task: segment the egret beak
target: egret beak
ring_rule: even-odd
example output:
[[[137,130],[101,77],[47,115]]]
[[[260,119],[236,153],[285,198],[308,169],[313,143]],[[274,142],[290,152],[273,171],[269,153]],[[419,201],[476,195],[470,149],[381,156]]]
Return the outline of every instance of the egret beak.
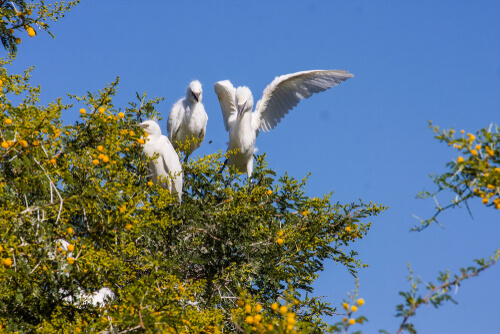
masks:
[[[195,98],[197,102],[199,102],[199,98],[201,94],[201,92],[192,92],[193,97]]]
[[[148,128],[149,126],[149,125],[144,123],[140,123],[138,126],[144,129]]]
[[[237,115],[238,119],[240,119],[244,112],[244,111],[246,104],[246,100],[245,103],[241,104],[238,104],[238,111]]]

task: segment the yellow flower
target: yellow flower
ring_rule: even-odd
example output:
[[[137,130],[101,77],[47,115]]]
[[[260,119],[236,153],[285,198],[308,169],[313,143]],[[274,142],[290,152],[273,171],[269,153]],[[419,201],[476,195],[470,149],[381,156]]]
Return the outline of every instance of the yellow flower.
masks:
[[[245,312],[247,313],[251,313],[251,306],[247,304],[246,306],[245,304]]]
[[[82,115],[86,113],[86,110],[83,108],[81,108],[79,112],[81,113],[79,114],[83,114]]]
[[[260,312],[262,309],[262,305],[261,304],[257,304],[255,308],[256,312]]]
[[[4,121],[6,125],[8,125],[12,124],[12,120],[9,118],[8,118]]]
[[[345,231],[348,233],[352,232],[351,231],[351,229],[348,225],[346,228],[345,226]]]
[[[478,154],[477,150],[473,149],[472,148],[471,153],[472,155],[476,156]]]
[[[99,160],[95,159],[92,161],[93,164],[97,166],[99,164]]]
[[[352,318],[350,320],[349,318],[348,324],[350,325],[354,325],[356,322],[356,320]]]
[[[133,226],[129,223],[128,222],[125,226],[126,229],[130,230],[132,227]]]
[[[356,312],[358,308],[356,305],[354,305],[351,307],[351,311],[353,312]]]
[[[26,30],[27,31],[29,36],[32,37],[34,37],[36,35],[35,30],[31,27],[27,27]]]
[[[476,150],[481,150],[481,145],[479,144],[478,143],[475,147]]]
[[[75,248],[76,247],[72,244],[71,244],[67,246],[68,251],[72,252]]]
[[[268,196],[272,194],[272,190],[268,190],[266,193]]]
[[[68,257],[67,260],[69,264],[73,264],[75,261],[72,257]]]
[[[125,114],[121,112],[119,113],[118,114],[119,119],[120,118],[124,118]]]
[[[341,320],[344,322],[347,322],[348,319],[345,317]]]
[[[15,40],[16,44],[20,44],[21,42],[21,38],[16,38]]]
[[[457,163],[462,163],[464,160],[464,158],[460,156],[457,158]]]
[[[142,145],[146,142],[141,138],[139,140],[138,138],[138,143]]]
[[[357,300],[357,304],[360,306],[364,305],[365,302],[363,298],[361,298]]]
[[[344,302],[342,305],[342,307],[346,310],[350,309],[349,308],[349,304]]]
[[[308,213],[308,211],[306,210],[302,212],[301,213],[302,216],[306,216]]]
[[[279,309],[279,311],[281,314],[285,314],[288,310],[288,309],[287,307],[283,305],[283,307],[282,305]]]
[[[54,164],[55,166],[56,162],[56,159],[52,158],[50,161],[50,163]]]
[[[68,234],[72,234],[73,233],[73,229],[71,227],[67,228],[67,230]]]
[[[124,213],[126,210],[126,206],[124,205],[120,207],[118,207],[118,208],[120,212],[120,213]]]
[[[10,146],[9,145],[8,143],[4,141],[5,142],[2,142],[0,146],[5,149],[6,149]]]
[[[258,314],[254,316],[254,320],[256,323],[260,322],[260,321],[262,318],[263,317],[259,314]]]
[[[254,322],[254,318],[251,316],[247,316],[245,320],[246,323],[251,324]]]
[[[284,242],[283,239],[279,238],[278,238],[276,242],[280,245]]]
[[[12,260],[9,258],[4,259],[2,261],[4,266],[8,268],[10,268],[12,265]]]
[[[149,181],[148,183],[148,187],[149,185],[150,187],[153,186],[154,183],[151,181]]]
[[[106,155],[104,155],[102,159],[103,162],[105,163],[109,162],[109,157]]]
[[[102,114],[106,111],[105,110],[103,107],[99,107],[98,110],[99,113]]]
[[[98,151],[101,152],[105,149],[104,148],[102,145],[99,145],[97,148]]]
[[[278,304],[276,303],[272,303],[271,305],[271,309],[274,311],[276,311],[278,308]]]

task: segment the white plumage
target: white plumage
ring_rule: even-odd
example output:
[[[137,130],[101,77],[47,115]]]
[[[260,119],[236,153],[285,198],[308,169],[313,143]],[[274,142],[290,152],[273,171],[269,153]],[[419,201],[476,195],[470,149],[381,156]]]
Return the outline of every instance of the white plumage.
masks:
[[[257,103],[255,111],[251,113],[254,103],[252,93],[248,87],[239,87],[235,89],[229,80],[219,81],[214,86],[221,108],[226,129],[229,133],[228,150],[239,149],[238,153],[231,155],[228,159],[228,164],[233,165],[242,173],[246,172],[249,178],[253,170],[253,155],[255,151],[255,141],[260,130],[266,132],[271,130],[280,122],[283,117],[299,103],[301,99],[308,98],[314,94],[335,86],[354,76],[346,71],[340,70],[312,70],[283,75],[275,78],[265,89],[262,97]]]
[[[181,164],[178,156],[174,148],[166,136],[162,135],[160,127],[155,121],[149,120],[138,125],[149,135],[144,139],[146,140],[143,149],[144,153],[151,158],[158,154],[157,158],[149,162],[149,167],[152,172],[153,183],[161,182],[160,184],[163,188],[167,188],[172,193],[177,193],[180,201],[181,201],[183,181],[183,176]]]
[[[208,117],[203,106],[202,101],[203,92],[201,84],[198,80],[194,80],[189,85],[186,93],[186,97],[181,99],[175,103],[170,111],[167,124],[168,138],[176,149],[179,148],[178,142],[184,144],[189,139],[195,138],[201,140],[195,144],[193,144],[185,150],[186,158],[196,149],[200,147],[201,143],[205,136],[206,128]]]

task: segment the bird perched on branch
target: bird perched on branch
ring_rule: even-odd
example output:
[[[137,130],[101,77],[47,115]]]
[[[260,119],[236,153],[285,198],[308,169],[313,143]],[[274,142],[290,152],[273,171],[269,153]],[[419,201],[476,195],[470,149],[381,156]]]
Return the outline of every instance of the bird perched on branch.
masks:
[[[153,158],[157,154],[159,155],[156,159],[149,162],[149,167],[152,172],[152,177],[155,184],[159,182],[162,187],[168,189],[172,193],[177,193],[180,201],[181,201],[183,182],[183,176],[181,164],[177,153],[167,137],[161,134],[161,130],[159,125],[154,121],[148,120],[138,125],[148,134],[148,135],[143,146],[144,153],[149,157]]]
[[[280,122],[283,117],[299,103],[301,99],[308,98],[314,94],[335,86],[354,76],[346,71],[340,70],[312,70],[283,75],[275,78],[265,89],[261,99],[257,102],[255,111],[252,113],[254,101],[250,88],[243,86],[235,89],[229,80],[219,81],[214,86],[221,108],[226,129],[229,133],[228,151],[238,149],[238,152],[229,156],[228,165],[234,165],[240,173],[246,173],[250,179],[253,169],[253,157],[256,139],[260,130],[266,132],[271,130]]]
[[[203,106],[202,101],[203,93],[201,84],[198,80],[194,80],[189,85],[186,93],[186,97],[179,100],[175,103],[170,111],[167,124],[168,138],[176,149],[180,148],[186,155],[186,160],[191,153],[200,146],[205,136],[206,128],[208,117]],[[197,140],[186,147],[183,146],[188,139]]]

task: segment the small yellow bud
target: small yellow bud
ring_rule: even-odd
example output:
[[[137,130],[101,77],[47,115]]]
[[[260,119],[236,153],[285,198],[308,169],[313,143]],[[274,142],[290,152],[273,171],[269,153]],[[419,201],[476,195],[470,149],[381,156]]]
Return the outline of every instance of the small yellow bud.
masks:
[[[67,246],[68,251],[72,252],[75,248],[76,247],[72,244],[71,244]]]
[[[21,38],[16,38],[15,40],[16,44],[20,44],[21,42]]]
[[[27,29],[26,27],[26,31],[27,31],[29,36],[32,37],[34,37],[36,35],[35,31],[32,27],[28,27]]]
[[[83,114],[82,115],[86,113],[86,110],[83,108],[81,108],[79,112],[81,113],[79,114]]]
[[[344,302],[342,305],[342,307],[346,310],[350,309],[349,308],[349,304]]]
[[[346,228],[345,226],[345,231],[348,233],[352,232],[351,231],[351,229],[348,225]]]
[[[356,305],[354,305],[351,307],[351,311],[353,312],[356,312],[358,308]]]
[[[70,226],[68,229],[67,227],[67,232],[68,234],[72,234],[73,232],[73,230]]]
[[[350,325],[354,325],[356,322],[356,320],[352,318],[350,320],[349,318],[348,324]]]
[[[363,298],[361,298],[357,300],[357,304],[360,306],[364,305],[365,302]]]
[[[93,164],[97,166],[99,164],[99,160],[95,159],[92,161]]]
[[[56,159],[52,158],[49,162],[55,165],[56,163]]]
[[[245,304],[245,312],[247,313],[251,313],[251,306],[247,304],[246,306]]]
[[[101,152],[105,149],[104,148],[102,145],[99,145],[97,148],[98,151]]]
[[[457,158],[457,163],[462,163],[464,160],[464,158],[460,156]]]
[[[12,265],[12,260],[9,258],[4,259],[2,261],[4,266],[8,268],[10,268]]]
[[[69,264],[73,264],[75,261],[72,257],[68,257],[67,260]]]
[[[12,120],[10,118],[6,118],[8,119],[5,119],[4,123],[7,125],[8,125],[12,124]]]
[[[254,318],[251,316],[247,316],[245,320],[246,323],[251,324],[254,322]]]
[[[141,138],[139,140],[138,138],[138,143],[142,145],[146,142]]]
[[[471,150],[471,154],[475,156],[479,154],[478,153],[477,150],[473,149]]]
[[[104,155],[102,159],[103,162],[105,163],[109,162],[109,157],[106,155]]]
[[[9,145],[8,143],[4,141],[4,142],[1,143],[0,146],[5,149],[6,149],[10,146]]]
[[[125,114],[123,112],[119,112],[121,113],[118,113],[118,116],[120,119],[125,117]]]
[[[272,194],[272,190],[268,190],[266,193],[267,195],[271,195]]]
[[[257,304],[255,308],[256,312],[260,312],[262,309],[262,305],[261,304]]]
[[[155,184],[151,181],[149,181],[148,183],[148,187],[149,185],[150,187],[154,185]]]
[[[274,311],[276,311],[278,308],[278,304],[276,303],[272,303],[271,305],[271,309]]]
[[[284,241],[282,240],[284,239],[278,238],[276,242],[280,245],[283,244]]]
[[[279,311],[281,314],[285,314],[288,310],[288,309],[287,307],[283,305],[283,307],[282,305],[279,309]]]

